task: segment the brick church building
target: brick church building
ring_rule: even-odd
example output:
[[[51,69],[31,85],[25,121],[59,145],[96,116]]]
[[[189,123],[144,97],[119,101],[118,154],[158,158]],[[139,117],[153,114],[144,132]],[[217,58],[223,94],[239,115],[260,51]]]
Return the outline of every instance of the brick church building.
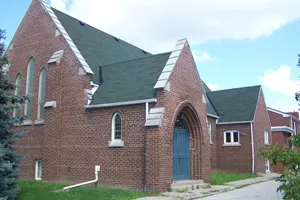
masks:
[[[271,132],[261,87],[250,87],[249,101],[243,103],[237,92],[229,93],[224,100],[234,99],[236,101],[229,101],[226,110],[218,100],[217,92],[211,92],[201,80],[187,39],[178,40],[174,49],[169,52],[154,55],[65,14],[49,6],[46,1],[33,0],[10,44],[7,51],[10,64],[9,74],[15,81],[17,87],[15,93],[20,95],[33,94],[33,100],[26,103],[24,109],[15,110],[14,115],[27,115],[27,120],[16,128],[27,131],[27,135],[18,142],[17,151],[27,157],[20,165],[22,178],[72,183],[94,179],[94,165],[101,165],[99,184],[141,190],[145,189],[150,190],[166,191],[173,181],[188,180],[202,180],[208,183],[212,167],[226,172],[239,159],[237,170],[250,173],[254,166],[254,172],[264,172],[264,162],[258,158],[257,147],[262,144],[264,131]],[[241,114],[243,105],[250,108],[248,112]],[[224,112],[234,113],[226,117]],[[231,157],[226,161],[226,155]],[[225,147],[222,142],[224,135],[224,139]]]

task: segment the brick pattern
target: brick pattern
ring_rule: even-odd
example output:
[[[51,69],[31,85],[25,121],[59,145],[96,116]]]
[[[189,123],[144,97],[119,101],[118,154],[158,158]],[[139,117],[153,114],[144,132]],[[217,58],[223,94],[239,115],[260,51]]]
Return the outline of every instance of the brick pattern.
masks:
[[[251,127],[250,123],[240,124],[232,124],[216,125],[213,123],[214,119],[208,118],[212,124],[212,130],[216,129],[216,132],[213,131],[213,143],[211,147],[212,163],[212,169],[215,171],[222,172],[245,173],[252,173],[252,156],[251,133]],[[266,129],[269,133],[269,139],[271,143],[272,137],[270,131],[270,127],[268,114],[266,109],[266,105],[263,96],[262,89],[259,96],[255,115],[255,119],[253,125],[254,144],[255,156],[255,173],[265,173],[265,162],[259,156],[259,147],[264,145],[264,132]],[[235,130],[239,131],[240,135],[240,142],[241,146],[224,146],[224,132],[229,130]]]
[[[283,132],[277,131],[279,132],[272,132],[272,144],[275,145],[283,145],[284,147],[288,147],[288,145],[286,141],[286,139],[291,135],[288,133]],[[284,171],[284,167],[283,167],[282,163],[277,163],[276,165],[272,167],[272,171],[277,173],[280,172]]]
[[[211,165],[212,171],[218,171],[217,160],[217,137],[216,130],[217,132],[216,123],[216,119],[211,117],[208,117],[209,122],[210,120],[211,126],[211,130],[212,144],[210,145],[211,157]]]
[[[296,129],[298,135],[300,132],[300,122],[289,116],[287,117],[285,117],[281,114],[270,111],[268,111],[268,112],[272,126],[286,126],[291,128],[294,129],[294,122],[296,125]],[[272,133],[272,144],[280,144],[286,147],[288,146],[286,140],[290,135],[291,137],[291,133],[288,132],[274,131]],[[282,164],[281,163],[277,163],[276,165],[272,167],[272,171],[276,172],[280,172],[284,171],[284,168]],[[291,112],[287,114],[289,114],[297,118],[298,118],[298,113],[296,112]]]
[[[259,147],[264,146],[265,146],[264,133],[266,131],[268,131],[269,139],[269,144],[273,143],[272,142],[271,126],[268,114],[266,107],[266,104],[264,98],[262,89],[261,88],[256,111],[256,113],[253,125],[254,137],[255,160],[255,172],[258,173],[258,172],[265,173],[266,171],[265,162],[259,155]]]
[[[211,166],[210,159],[210,153],[209,138],[207,133],[206,114],[206,104],[202,103],[203,88],[191,52],[190,48],[186,46],[183,51],[173,72],[170,78],[170,91],[158,91],[157,94],[158,102],[156,107],[165,107],[165,112],[162,127],[161,129],[152,129],[148,130],[147,135],[147,186],[151,190],[159,189],[163,191],[167,189],[172,182],[172,150],[173,130],[176,118],[181,112],[187,121],[191,139],[191,166],[190,170],[191,174],[191,179],[202,179],[208,183]]]
[[[172,138],[175,119],[181,111],[186,118],[191,136],[191,179],[202,179],[208,183],[211,166],[209,138],[207,134],[206,117],[206,104],[202,103],[203,89],[190,49],[185,47],[176,67],[170,78],[171,90],[157,92],[158,103],[149,105],[149,107],[166,107],[162,128],[152,128],[148,129],[144,126],[145,120],[145,104],[128,106],[94,109],[88,110],[84,108],[85,101],[84,94],[84,89],[90,89],[89,81],[91,77],[78,74],[80,64],[70,50],[67,44],[61,36],[55,37],[56,28],[51,19],[44,11],[38,0],[34,0],[31,5],[15,36],[12,49],[8,51],[9,60],[11,64],[9,75],[14,78],[19,72],[22,76],[21,94],[25,94],[27,63],[32,56],[36,60],[34,87],[33,114],[33,122],[37,117],[39,71],[45,66],[47,70],[46,101],[56,101],[58,107],[45,109],[44,125],[17,126],[17,129],[27,131],[27,135],[19,141],[17,145],[18,153],[26,155],[24,162],[20,164],[21,170],[20,177],[33,180],[35,169],[35,160],[43,159],[43,180],[57,182],[68,182],[72,183],[90,180],[94,179],[94,165],[101,164],[100,178],[99,183],[104,185],[142,190],[146,182],[148,190],[166,191],[172,182]],[[122,116],[122,129],[124,144],[124,148],[109,148],[108,143],[111,139],[111,118],[115,112],[120,112]],[[46,63],[56,50],[65,50],[60,65]]]
[[[216,149],[217,153],[217,171],[222,172],[248,173],[252,172],[251,171],[251,132],[250,123],[245,124],[235,124],[221,125],[217,125],[217,134],[216,138],[217,142],[216,145],[217,145]],[[224,132],[229,130],[235,130],[239,131],[240,135],[240,142],[241,146],[224,146]]]

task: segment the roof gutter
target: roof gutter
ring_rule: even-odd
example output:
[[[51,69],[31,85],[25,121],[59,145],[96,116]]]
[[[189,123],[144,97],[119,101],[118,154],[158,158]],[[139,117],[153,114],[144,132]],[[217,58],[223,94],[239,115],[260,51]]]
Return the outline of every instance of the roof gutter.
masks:
[[[216,123],[219,125],[226,124],[240,124],[251,123],[254,121],[238,121],[234,122],[220,122]]]
[[[294,133],[294,129],[291,128],[287,126],[273,126],[272,128],[271,126],[271,131],[276,132],[276,131],[280,131]]]
[[[211,114],[207,113],[207,116],[212,117],[218,119],[221,117]]]
[[[100,104],[92,105],[85,105],[85,108],[88,109],[98,108],[109,107],[123,106],[128,105],[140,104],[149,103],[156,103],[157,101],[157,99],[156,98],[153,98],[149,99],[140,100],[132,101],[121,102],[113,103]]]

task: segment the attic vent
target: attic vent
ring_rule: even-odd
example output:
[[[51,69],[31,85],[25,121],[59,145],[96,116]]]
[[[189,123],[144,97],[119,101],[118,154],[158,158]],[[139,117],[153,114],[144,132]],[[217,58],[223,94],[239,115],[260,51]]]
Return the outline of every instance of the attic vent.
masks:
[[[85,26],[85,22],[84,24],[82,21],[79,21],[80,25]]]
[[[147,54],[147,52],[143,50],[141,51],[145,54]]]
[[[103,79],[102,68],[103,67],[99,66],[99,70],[98,74],[99,80],[99,84],[103,83]]]
[[[117,41],[119,41],[121,40],[115,37],[113,38]]]

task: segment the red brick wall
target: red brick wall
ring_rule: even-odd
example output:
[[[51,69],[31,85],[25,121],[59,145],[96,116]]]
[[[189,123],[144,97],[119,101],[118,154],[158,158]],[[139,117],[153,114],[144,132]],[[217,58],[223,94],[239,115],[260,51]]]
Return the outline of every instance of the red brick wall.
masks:
[[[268,111],[269,117],[270,117],[271,125],[272,126],[286,126],[291,127],[291,121],[290,117],[284,117],[280,114],[270,111]]]
[[[289,136],[288,133],[280,132],[282,131],[278,131],[276,132],[272,132],[272,144],[276,144],[280,145],[280,144],[286,147],[287,147],[287,143],[286,142],[287,137]],[[284,167],[283,167],[282,163],[277,163],[276,165],[272,167],[272,171],[275,172],[280,172],[284,171]]]
[[[149,130],[147,134],[147,153],[148,157],[147,168],[147,183],[149,188],[160,188],[165,191],[170,185],[172,181],[172,150],[173,130],[176,117],[182,111],[189,116],[192,116],[190,120],[187,120],[189,130],[191,137],[191,180],[202,179],[206,182],[208,182],[211,168],[209,138],[207,133],[206,116],[206,104],[202,103],[203,88],[190,50],[188,47],[185,47],[170,78],[170,91],[161,91],[157,92],[158,102],[156,107],[165,107],[165,111],[163,123],[161,129]]]
[[[255,117],[253,125],[254,142],[255,158],[255,173],[260,172],[265,173],[266,169],[265,168],[265,161],[259,156],[260,152],[259,151],[259,147],[264,146],[265,146],[264,137],[264,132],[268,130],[269,138],[269,142],[271,145],[272,141],[272,135],[270,129],[270,125],[269,121],[268,112],[267,111],[262,89],[261,88],[260,93],[258,100]]]
[[[13,78],[20,72],[22,76],[21,94],[25,94],[27,63],[30,57],[34,57],[36,64],[34,86],[33,115],[33,122],[37,118],[37,106],[39,73],[42,67],[46,65],[47,73],[46,101],[57,101],[57,108],[46,109],[44,125],[23,126],[19,128],[27,131],[27,135],[18,143],[17,148],[19,153],[26,155],[24,162],[20,165],[22,178],[34,179],[35,160],[43,159],[43,180],[79,182],[94,179],[94,165],[101,164],[100,183],[142,190],[144,182],[144,165],[145,109],[145,105],[140,105],[89,110],[84,109],[84,89],[89,88],[89,79],[88,75],[78,76],[80,65],[68,47],[62,36],[55,37],[55,27],[50,18],[46,15],[38,0],[34,1],[15,36],[12,49],[8,53],[11,66],[9,74]],[[122,114],[123,128],[124,148],[108,148],[108,142],[111,138],[111,118],[116,110]],[[47,66],[47,62],[54,52],[61,49],[65,50],[60,65]]]
[[[217,125],[217,171],[223,172],[242,173],[251,173],[251,136],[250,123],[245,124],[235,124],[221,125]],[[240,135],[240,142],[241,146],[223,146],[224,142],[224,132],[230,130],[235,130],[239,131]]]
[[[208,121],[209,120],[211,124],[212,140],[212,144],[210,145],[211,155],[211,163],[212,171],[216,171],[218,170],[217,163],[218,159],[217,158],[217,146],[221,144],[218,144],[217,141],[217,134],[216,119],[211,117],[208,117]]]
[[[144,125],[145,121],[145,104],[138,105],[87,110],[84,107],[84,89],[88,89],[90,78],[86,75],[79,76],[78,73],[80,65],[68,47],[62,36],[55,37],[56,28],[37,0],[34,0],[13,40],[13,49],[8,51],[9,58],[11,65],[9,75],[14,78],[19,72],[22,76],[21,94],[25,94],[27,67],[28,60],[33,56],[36,62],[34,86],[33,115],[33,122],[37,118],[39,71],[46,65],[47,73],[46,101],[57,101],[57,108],[46,109],[44,118],[45,124],[39,125],[23,126],[18,128],[29,132],[17,145],[18,153],[28,156],[21,165],[21,178],[34,179],[35,160],[43,159],[43,180],[66,182],[80,182],[94,179],[94,165],[101,164],[100,179],[98,183],[115,186],[142,190],[146,181],[148,189],[153,190],[166,191],[172,181],[172,140],[174,123],[177,116],[182,110],[189,119],[188,124],[191,135],[191,178],[209,181],[210,167],[210,147],[206,123],[206,104],[202,103],[203,88],[189,48],[185,47],[176,67],[170,78],[171,84],[171,91],[161,91],[157,92],[158,103],[149,107],[166,107],[162,128],[147,129]],[[122,114],[124,148],[108,148],[108,142],[111,138],[111,118],[116,111]],[[65,50],[60,65],[47,66],[47,62],[54,52],[61,49]],[[145,181],[145,153],[147,154],[146,177]],[[145,152],[145,144],[147,148]]]

